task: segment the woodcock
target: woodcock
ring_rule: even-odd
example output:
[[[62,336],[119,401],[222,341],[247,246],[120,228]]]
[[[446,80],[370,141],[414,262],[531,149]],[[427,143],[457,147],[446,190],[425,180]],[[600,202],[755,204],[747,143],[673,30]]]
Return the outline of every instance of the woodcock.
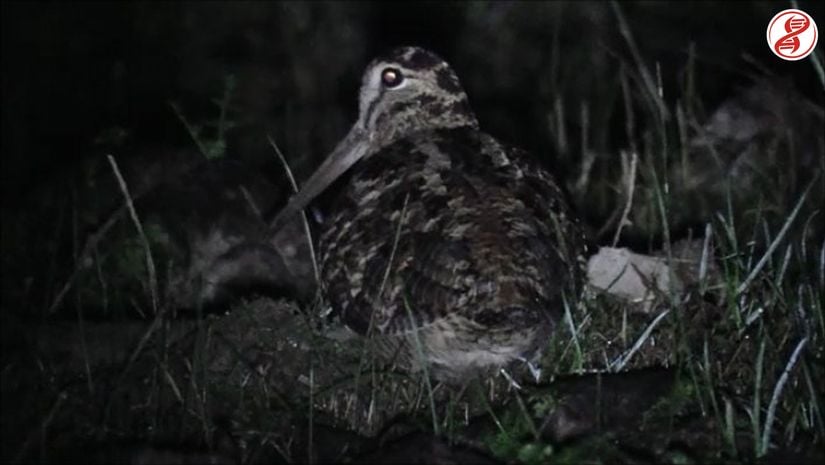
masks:
[[[345,173],[350,175],[320,229],[319,262],[323,289],[350,329],[380,339],[382,351],[408,370],[421,369],[422,355],[429,373],[442,380],[456,381],[499,368],[515,360],[532,360],[550,339],[563,314],[563,293],[574,306],[575,292],[582,281],[585,247],[582,234],[552,176],[526,152],[505,145],[481,131],[456,74],[440,57],[419,47],[404,47],[372,62],[363,74],[358,119],[351,130],[271,224],[277,229]]]

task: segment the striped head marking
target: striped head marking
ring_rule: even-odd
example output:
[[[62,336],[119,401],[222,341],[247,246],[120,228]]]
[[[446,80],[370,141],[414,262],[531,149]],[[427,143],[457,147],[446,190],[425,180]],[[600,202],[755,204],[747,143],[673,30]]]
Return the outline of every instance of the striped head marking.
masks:
[[[456,75],[446,62],[432,52],[416,47],[402,47],[372,61],[364,72],[359,97],[359,118],[348,134],[309,179],[301,190],[277,216],[270,225],[276,230],[281,227],[291,215],[301,210],[360,159],[371,156],[392,143],[417,132],[444,128],[463,127],[478,128],[478,122],[469,105],[467,97]]]
[[[446,62],[433,53],[417,47],[403,47],[393,51],[386,56],[375,60],[368,66],[364,74],[360,93],[358,126],[371,138],[377,149],[415,132],[434,129],[464,126],[477,127],[478,123],[469,105],[467,97],[456,75]]]

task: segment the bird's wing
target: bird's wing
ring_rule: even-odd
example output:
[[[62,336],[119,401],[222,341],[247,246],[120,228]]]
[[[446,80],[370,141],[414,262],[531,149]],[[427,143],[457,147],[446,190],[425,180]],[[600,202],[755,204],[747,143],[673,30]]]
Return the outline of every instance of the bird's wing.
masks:
[[[343,309],[348,325],[364,333],[371,327],[390,335],[435,322],[456,313],[481,325],[532,324],[529,316],[554,311],[562,288],[569,283],[569,266],[576,246],[567,237],[578,234],[559,191],[548,172],[525,160],[527,156],[518,150],[505,148],[489,137],[475,131],[450,130],[431,133],[394,144],[359,165],[334,211],[331,223],[321,238],[322,267],[330,300]]]

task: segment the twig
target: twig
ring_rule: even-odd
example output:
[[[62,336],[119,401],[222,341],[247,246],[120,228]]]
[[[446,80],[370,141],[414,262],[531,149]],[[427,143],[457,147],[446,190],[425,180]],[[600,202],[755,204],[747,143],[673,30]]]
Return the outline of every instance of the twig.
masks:
[[[586,190],[596,157],[596,152],[590,149],[587,144],[589,129],[589,110],[587,105],[584,101],[581,106],[581,111],[580,115],[581,121],[581,171],[578,180],[576,181],[575,188],[577,194],[582,195]]]
[[[89,361],[88,350],[84,320],[82,300],[80,291],[75,293],[77,319],[80,345],[81,356],[83,360],[88,390],[90,396],[94,396],[94,385],[91,367]],[[72,221],[72,238],[73,258],[75,263],[79,263],[78,256],[78,240],[79,236],[78,227],[78,198],[76,185],[73,184],[71,191],[72,203]],[[103,288],[103,304],[104,312],[108,311],[106,298],[105,283],[100,270],[100,261],[95,253],[95,263],[97,272]]]
[[[301,215],[302,217],[304,230],[311,258],[317,286],[320,288],[321,284],[320,274],[315,252],[310,229],[308,220],[305,211],[301,211]],[[267,136],[268,141],[275,151],[284,169],[293,190],[293,192],[297,194],[299,190],[297,184],[289,166],[284,156],[271,136]]]
[[[257,218],[263,221],[263,216],[261,211],[254,199],[248,190],[243,186],[239,186],[239,189],[250,208]]]
[[[184,126],[201,153],[205,158],[209,159],[210,157],[208,148],[204,145],[199,136],[199,129],[189,123],[178,104],[174,102],[167,102],[170,106]]]
[[[635,135],[636,131],[635,122],[635,117],[633,107],[633,102],[628,81],[628,74],[623,64],[620,69],[620,81],[624,103],[625,119],[625,132],[632,152],[638,153],[638,147]]]
[[[373,305],[377,304],[382,297],[385,285],[388,279],[392,266],[399,241],[402,228],[406,218],[406,210],[409,198],[409,193],[407,193],[399,218],[399,222],[396,231],[393,244],[383,278],[382,282]],[[417,347],[426,380],[426,384],[432,405],[432,387],[429,380],[426,363],[423,356],[423,349]],[[356,378],[356,387],[360,382],[360,375],[367,360],[366,355],[370,345],[365,344],[361,352],[359,360],[359,369]],[[373,335],[376,311],[371,311],[367,329],[367,335]],[[413,320],[412,331],[415,337],[415,342],[420,344],[416,331],[417,330]],[[437,432],[437,420],[433,409],[433,424]],[[404,304],[409,313],[409,307],[405,298]],[[414,319],[410,311],[409,316],[411,320]]]
[[[622,230],[628,220],[628,218],[633,202],[634,196],[638,157],[637,153],[633,151],[629,169],[626,173],[625,179],[626,183],[627,201],[619,221],[612,243],[612,247],[616,247]],[[623,160],[626,159],[626,153],[622,151],[622,156]],[[622,166],[626,166],[625,162]]]
[[[407,193],[405,197],[399,219],[399,223],[394,236],[393,246],[388,261],[377,296],[377,299],[381,299],[392,268],[392,263],[394,260],[402,229],[406,216],[409,197],[409,193]]]
[[[20,449],[12,462],[15,463],[21,463],[25,457],[26,453],[39,433],[41,440],[44,440],[46,432],[63,404],[68,398],[68,394],[65,390],[58,393],[58,394],[49,411],[36,430],[31,431],[26,440]]]
[[[91,254],[98,244],[106,234],[117,222],[126,210],[126,206],[122,206],[113,213],[99,229],[89,236],[83,249],[79,256],[72,275],[68,278],[59,292],[47,310],[47,314],[51,314],[59,307],[83,268],[82,264]],[[135,198],[139,198],[136,194]]]
[[[152,257],[150,245],[134,207],[133,200],[129,193],[127,186],[119,170],[116,162],[111,154],[106,154],[124,196],[129,213],[139,235],[144,250],[148,273],[150,294],[154,313],[158,314],[158,296],[155,266]]]
[[[418,328],[410,306],[405,297],[404,304],[411,326],[411,332],[417,356],[418,356],[422,367],[424,383],[427,388],[434,432],[436,435],[440,434],[440,430],[436,411],[432,384],[430,380],[429,372],[426,358],[424,352],[423,344],[419,335],[420,328]]]
[[[125,366],[118,376],[114,386],[119,387],[125,379],[127,375],[147,344],[151,337],[160,326],[162,322],[162,314],[157,312],[152,323],[144,333],[134,350],[132,352]],[[107,424],[110,416],[114,396],[110,396],[107,400],[104,408],[103,421],[103,425]]]
[[[813,51],[815,52],[811,54],[811,62],[814,68],[819,79],[820,83],[825,90],[825,71],[822,64],[821,59],[818,54],[816,50]],[[799,9],[799,6],[797,0],[791,0],[791,4],[794,9]]]
[[[710,223],[706,223],[705,228],[702,252],[699,265],[698,278],[700,285],[701,293],[703,294],[706,288],[706,284],[705,280],[708,272],[708,262],[710,258],[710,247],[713,230]]]
[[[618,2],[612,1],[610,2],[618,21],[619,31],[627,43],[640,74],[649,98],[654,102],[662,120],[667,120],[670,116],[667,108],[657,89],[657,86],[647,67],[644,63],[631,31],[622,13]]]

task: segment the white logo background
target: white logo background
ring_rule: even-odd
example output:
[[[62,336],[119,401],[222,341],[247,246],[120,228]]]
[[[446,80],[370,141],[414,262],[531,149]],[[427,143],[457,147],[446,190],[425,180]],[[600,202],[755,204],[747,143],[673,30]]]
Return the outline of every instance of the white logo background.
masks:
[[[812,53],[818,40],[818,30],[815,22],[811,16],[801,10],[793,9],[786,9],[776,14],[769,23],[767,29],[767,41],[770,48],[777,56],[785,60],[792,61],[800,60]],[[808,27],[800,33],[793,34],[806,26]]]

